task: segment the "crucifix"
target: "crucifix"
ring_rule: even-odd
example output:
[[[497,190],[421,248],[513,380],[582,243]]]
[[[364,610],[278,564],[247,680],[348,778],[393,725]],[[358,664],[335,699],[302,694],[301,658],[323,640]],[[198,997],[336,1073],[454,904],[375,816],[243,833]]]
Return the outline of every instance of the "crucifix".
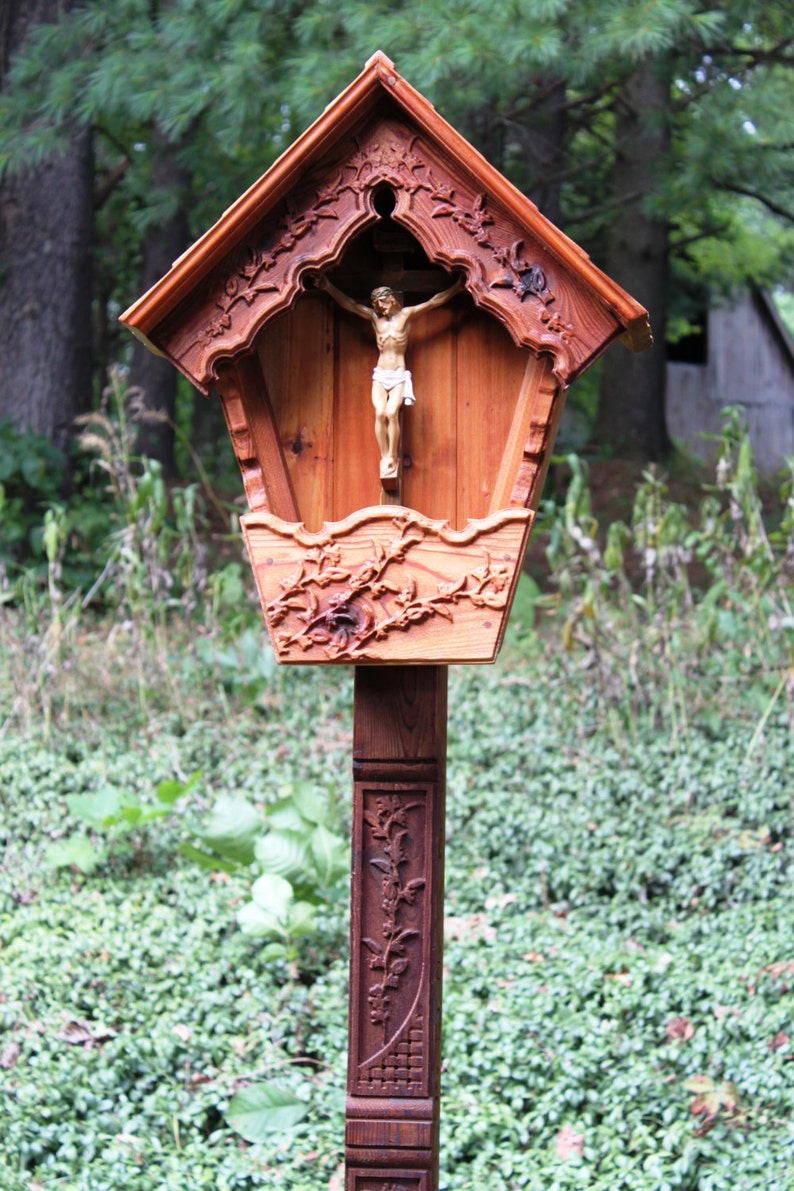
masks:
[[[370,295],[371,306],[366,306],[345,295],[322,274],[315,284],[330,295],[339,306],[372,323],[379,353],[377,364],[372,373],[372,401],[375,411],[375,436],[380,452],[380,479],[385,490],[396,490],[399,476],[400,416],[403,405],[410,406],[415,403],[411,372],[406,368],[405,355],[411,321],[418,315],[446,304],[464,287],[461,277],[449,288],[418,305],[404,307],[395,291],[390,286],[378,286]]]
[[[437,1191],[440,1099],[444,818],[448,665],[493,662],[500,646],[568,387],[616,339],[635,351],[651,343],[646,312],[482,158],[378,52],[335,102],[122,319],[137,335],[174,363],[201,392],[220,399],[250,509],[240,520],[273,651],[279,663],[354,665],[351,921],[345,1191]],[[412,368],[421,394],[405,432],[412,458],[400,479],[399,408],[413,397],[405,357],[410,327]],[[405,261],[388,265],[377,255],[385,209],[405,248]],[[356,293],[371,293],[369,307],[323,278],[330,270]],[[380,354],[373,374],[371,342],[351,315],[371,322]],[[370,418],[374,404],[380,465],[375,469]],[[396,503],[378,503],[383,485],[397,483]],[[397,291],[430,298],[402,306]]]

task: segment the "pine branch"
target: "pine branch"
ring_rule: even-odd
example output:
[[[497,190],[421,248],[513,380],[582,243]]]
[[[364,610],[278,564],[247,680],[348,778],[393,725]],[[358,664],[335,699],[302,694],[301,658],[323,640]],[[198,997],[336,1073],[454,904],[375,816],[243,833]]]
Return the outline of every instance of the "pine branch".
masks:
[[[697,232],[679,239],[671,238],[669,245],[670,253],[682,253],[689,245],[700,242],[705,239],[716,238],[726,235],[730,229],[730,225],[727,221],[705,228]]]
[[[781,206],[767,196],[755,191],[748,187],[743,187],[737,184],[724,182],[715,182],[716,188],[723,191],[752,199],[760,203],[774,214],[790,223],[794,224],[794,212]]]
[[[608,214],[619,208],[641,201],[646,195],[646,191],[640,189],[614,198],[584,211],[566,218],[566,229],[572,225],[586,221],[599,215]]]
[[[709,49],[704,49],[704,56],[709,56],[715,59],[732,58],[741,58],[745,64],[745,69],[752,69],[758,66],[769,65],[782,65],[794,68],[794,37],[790,37],[781,41],[776,45],[767,49],[759,48],[745,48],[728,44],[718,45]]]
[[[123,179],[132,164],[131,158],[126,156],[112,169],[107,171],[102,179],[96,187],[94,193],[94,210],[98,211],[107,201]]]

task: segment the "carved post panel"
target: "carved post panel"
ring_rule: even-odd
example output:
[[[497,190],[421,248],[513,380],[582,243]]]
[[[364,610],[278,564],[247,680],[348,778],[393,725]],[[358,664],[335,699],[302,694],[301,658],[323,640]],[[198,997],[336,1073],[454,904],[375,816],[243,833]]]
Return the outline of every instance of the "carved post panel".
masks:
[[[646,313],[487,162],[377,52],[359,77],[123,318],[136,335],[169,359],[205,394],[218,391],[250,508],[240,519],[272,645],[280,663],[355,664],[353,854],[345,1191],[437,1191],[447,665],[493,661],[500,646],[568,386],[617,338],[636,351],[651,343]]]

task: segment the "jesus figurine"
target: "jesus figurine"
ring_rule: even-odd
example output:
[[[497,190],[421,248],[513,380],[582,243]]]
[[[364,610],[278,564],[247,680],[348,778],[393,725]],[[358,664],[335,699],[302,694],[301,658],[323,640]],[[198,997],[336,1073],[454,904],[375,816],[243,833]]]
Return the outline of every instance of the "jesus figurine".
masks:
[[[372,378],[372,400],[375,411],[375,434],[381,456],[380,475],[385,487],[395,485],[399,474],[398,455],[400,440],[399,412],[403,404],[412,405],[415,400],[410,372],[405,367],[405,357],[410,323],[420,313],[443,306],[464,287],[461,277],[450,288],[415,306],[403,307],[393,290],[386,286],[374,289],[370,295],[371,307],[363,305],[347,296],[322,275],[316,281],[317,287],[325,291],[343,308],[371,322],[374,328],[379,357]]]

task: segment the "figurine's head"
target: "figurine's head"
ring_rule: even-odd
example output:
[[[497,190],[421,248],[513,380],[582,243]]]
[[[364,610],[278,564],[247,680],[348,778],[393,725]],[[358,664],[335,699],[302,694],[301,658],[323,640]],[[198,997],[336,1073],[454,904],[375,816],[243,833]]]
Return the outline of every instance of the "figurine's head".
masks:
[[[387,315],[397,310],[401,309],[401,304],[395,292],[390,286],[379,287],[372,291],[370,298],[372,306],[376,313],[382,316]]]

